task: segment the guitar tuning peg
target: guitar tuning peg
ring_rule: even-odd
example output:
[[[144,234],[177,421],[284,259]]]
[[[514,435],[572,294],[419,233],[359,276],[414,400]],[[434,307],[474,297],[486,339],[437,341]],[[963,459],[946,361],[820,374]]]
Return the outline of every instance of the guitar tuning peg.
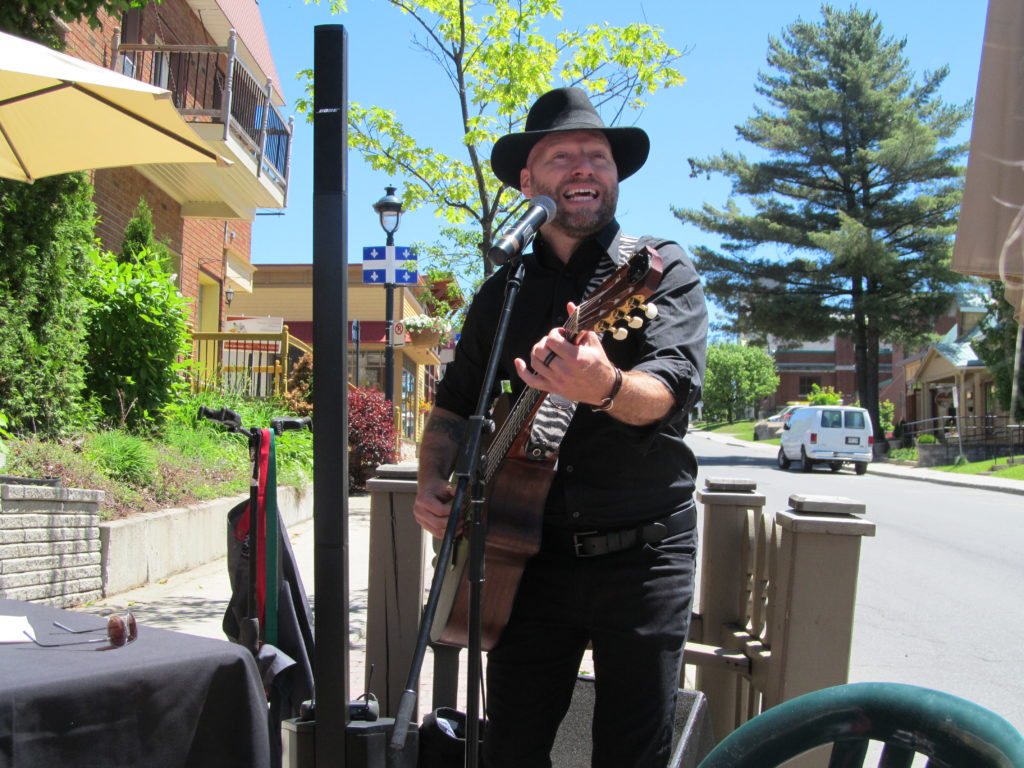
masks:
[[[640,317],[632,316],[627,320],[627,324],[630,328],[635,329],[642,327],[643,321]]]
[[[642,304],[639,308],[643,311],[648,319],[654,319],[658,314],[658,310],[656,305],[650,304]]]
[[[616,327],[612,333],[613,338],[618,341],[622,341],[628,337],[628,331],[624,328],[620,327]]]

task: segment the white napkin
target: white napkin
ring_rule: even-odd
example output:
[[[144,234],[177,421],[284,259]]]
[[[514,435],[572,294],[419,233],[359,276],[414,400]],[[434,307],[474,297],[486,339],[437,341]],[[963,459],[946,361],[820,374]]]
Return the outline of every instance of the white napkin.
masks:
[[[34,637],[33,629],[26,616],[12,616],[0,615],[0,643],[7,643],[30,642],[28,637],[23,633],[27,632]]]

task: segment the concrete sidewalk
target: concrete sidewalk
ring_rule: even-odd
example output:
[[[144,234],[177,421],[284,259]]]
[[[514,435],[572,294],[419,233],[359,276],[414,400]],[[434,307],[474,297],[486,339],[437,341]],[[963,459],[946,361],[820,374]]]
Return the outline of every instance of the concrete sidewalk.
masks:
[[[143,624],[226,641],[221,625],[231,594],[226,558],[222,557],[196,568],[140,587],[116,594],[75,610],[103,615],[131,611]],[[353,698],[363,691],[369,549],[370,495],[349,496],[349,524],[350,688]],[[311,605],[315,605],[314,584],[314,521],[310,518],[289,528],[288,534]]]

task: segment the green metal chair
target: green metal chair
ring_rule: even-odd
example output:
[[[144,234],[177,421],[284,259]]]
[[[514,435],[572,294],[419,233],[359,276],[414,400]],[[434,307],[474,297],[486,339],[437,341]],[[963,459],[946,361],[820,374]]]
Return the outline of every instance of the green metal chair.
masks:
[[[700,764],[698,768],[772,768],[817,746],[833,744],[828,768],[859,768],[863,766],[871,740],[884,743],[877,768],[910,768],[917,754],[928,756],[927,768],[1024,768],[1024,737],[1006,720],[975,703],[938,691],[896,683],[859,683],[836,686],[800,696],[769,709],[738,728],[715,747]]]

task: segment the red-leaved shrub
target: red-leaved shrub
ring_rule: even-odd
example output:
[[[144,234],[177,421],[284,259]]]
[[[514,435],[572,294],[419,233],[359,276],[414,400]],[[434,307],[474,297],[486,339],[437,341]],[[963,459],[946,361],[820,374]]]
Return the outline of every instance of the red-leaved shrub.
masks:
[[[380,464],[394,463],[395,458],[395,434],[391,406],[385,398],[383,393],[375,389],[357,389],[349,391],[348,399],[349,479],[350,490],[365,488],[366,482]]]

